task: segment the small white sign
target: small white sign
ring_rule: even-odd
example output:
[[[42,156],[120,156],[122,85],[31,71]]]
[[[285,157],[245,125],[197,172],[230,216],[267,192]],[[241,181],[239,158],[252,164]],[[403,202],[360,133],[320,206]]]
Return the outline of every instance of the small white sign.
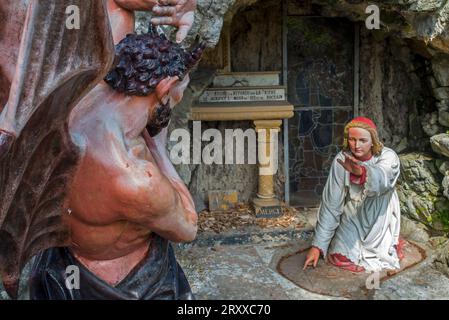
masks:
[[[277,86],[281,85],[279,84],[280,73],[276,72],[265,73],[261,72],[255,73],[239,73],[219,74],[214,78],[213,83],[213,88],[232,87],[254,87]]]
[[[243,102],[266,101],[286,101],[285,93],[285,89],[282,88],[266,89],[258,89],[226,90],[206,90],[202,95],[199,100],[200,103],[210,103],[233,102]]]
[[[72,30],[70,29],[75,29],[79,30],[80,28],[80,10],[78,6],[76,5],[70,5],[66,7],[66,9],[65,14],[69,15],[66,19],[66,28]]]

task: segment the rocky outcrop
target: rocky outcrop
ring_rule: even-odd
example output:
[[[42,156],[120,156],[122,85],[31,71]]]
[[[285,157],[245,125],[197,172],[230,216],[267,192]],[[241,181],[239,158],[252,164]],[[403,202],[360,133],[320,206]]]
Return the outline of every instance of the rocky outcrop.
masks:
[[[362,28],[360,34],[360,101],[359,110],[360,114],[370,117],[378,126],[379,134],[385,144],[399,153],[407,149],[423,150],[423,145],[428,144],[428,137],[420,127],[419,123],[413,124],[423,113],[423,100],[432,93],[420,82],[423,61],[415,61],[415,54],[405,41],[390,36],[380,40],[375,37],[371,31]],[[438,116],[434,115],[433,123],[422,128],[432,134],[440,132],[441,127],[438,123]]]
[[[435,79],[437,83],[440,87],[449,87],[449,69],[446,67],[449,66],[449,56],[441,54],[436,56],[435,57],[432,61],[432,68]]]
[[[430,137],[438,134],[438,133],[443,131],[442,127],[439,123],[439,117],[438,112],[433,112],[431,113],[425,114],[421,119],[421,124],[424,132]]]
[[[437,153],[446,157],[449,157],[449,134],[445,133],[440,133],[442,134],[438,134],[431,137],[430,142],[433,151]]]
[[[424,43],[426,48],[424,50],[429,54],[435,54],[441,52],[449,54],[449,3],[444,0],[409,0],[405,1],[401,0],[359,1],[339,0],[330,2],[323,0],[314,0],[311,2],[319,4],[323,7],[323,15],[336,16],[343,16],[355,21],[360,21],[364,22],[368,15],[365,10],[370,5],[376,4],[380,10],[380,28],[396,34],[401,38],[405,38],[414,41]]]
[[[425,244],[429,241],[429,236],[428,227],[424,224],[418,221],[410,219],[407,215],[401,215],[401,228],[400,233],[401,237],[405,238],[412,241],[420,243]]]
[[[397,185],[397,189],[401,205],[401,210],[403,214],[430,227],[432,232],[449,232],[449,200],[443,195],[444,191],[442,187],[442,176],[436,164],[439,163],[430,155],[418,153],[410,153],[408,154],[400,155],[401,167],[401,175]],[[446,168],[447,164],[443,166]]]
[[[447,238],[441,237],[439,238],[434,239],[434,246],[436,249],[437,254],[434,260],[434,265],[439,271],[443,273],[447,276],[449,277],[449,241]]]

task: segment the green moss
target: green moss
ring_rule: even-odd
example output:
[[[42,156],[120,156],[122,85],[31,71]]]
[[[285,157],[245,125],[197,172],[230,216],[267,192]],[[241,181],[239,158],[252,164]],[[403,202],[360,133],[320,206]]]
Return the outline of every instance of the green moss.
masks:
[[[438,220],[442,223],[443,227],[443,229],[445,232],[449,232],[449,213],[447,212],[437,212],[438,218]]]
[[[445,199],[439,199],[441,200],[435,202],[435,205],[436,209],[434,215],[436,220],[440,222],[442,226],[444,231],[449,232],[449,200]]]

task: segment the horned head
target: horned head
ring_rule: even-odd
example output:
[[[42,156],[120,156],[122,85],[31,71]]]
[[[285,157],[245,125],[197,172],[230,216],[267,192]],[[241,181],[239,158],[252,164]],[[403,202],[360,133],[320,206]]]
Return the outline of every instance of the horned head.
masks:
[[[114,66],[104,79],[112,88],[120,92],[130,95],[145,96],[153,92],[159,82],[168,76],[173,77],[178,76],[180,80],[198,63],[206,47],[205,43],[197,42],[190,50],[186,51],[178,44],[167,39],[164,34],[159,34],[154,26],[150,24],[148,33],[140,35],[134,34],[129,34],[116,45]]]

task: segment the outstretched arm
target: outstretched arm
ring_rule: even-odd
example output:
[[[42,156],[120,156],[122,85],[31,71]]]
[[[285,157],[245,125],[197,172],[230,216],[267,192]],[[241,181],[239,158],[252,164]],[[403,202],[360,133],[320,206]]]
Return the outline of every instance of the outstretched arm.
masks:
[[[366,172],[366,180],[365,187],[368,191],[379,195],[391,190],[394,189],[395,186],[400,174],[400,161],[398,156],[393,150],[389,149],[390,150],[384,150],[376,163],[372,164],[365,164]]]

